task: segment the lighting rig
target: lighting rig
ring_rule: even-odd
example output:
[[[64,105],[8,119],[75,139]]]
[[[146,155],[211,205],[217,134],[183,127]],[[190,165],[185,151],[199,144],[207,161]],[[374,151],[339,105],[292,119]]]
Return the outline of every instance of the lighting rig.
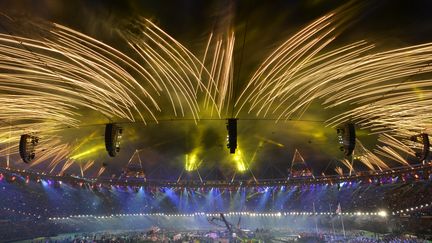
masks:
[[[143,188],[146,190],[161,190],[164,188],[193,188],[201,190],[215,188],[230,190],[236,190],[239,188],[249,188],[257,190],[266,187],[276,189],[274,188],[308,186],[304,188],[316,186],[337,186],[342,187],[361,184],[369,185],[373,184],[378,186],[384,184],[403,183],[419,181],[432,181],[432,163],[415,165],[408,167],[394,168],[390,170],[376,172],[372,174],[366,173],[351,175],[347,174],[342,176],[332,175],[283,179],[277,179],[267,180],[263,179],[255,181],[253,180],[215,181],[211,180],[203,181],[196,180],[192,181],[177,181],[143,180],[139,178],[133,178],[129,177],[121,178],[101,177],[95,178],[91,178],[62,175],[51,175],[44,173],[8,168],[0,168],[0,181],[5,180],[11,182],[23,182],[28,183],[32,181],[40,182],[41,180],[50,181],[52,185],[64,183],[71,185],[77,185],[88,188],[109,188],[113,187],[122,188]]]
[[[163,217],[167,218],[174,217],[208,217],[208,221],[216,221],[212,218],[217,217],[221,217],[221,213],[225,217],[235,217],[239,216],[252,217],[270,217],[277,218],[281,217],[304,216],[333,216],[337,215],[352,216],[375,216],[384,218],[389,216],[388,212],[384,210],[380,210],[378,211],[373,211],[361,212],[363,211],[349,212],[337,213],[329,211],[314,212],[308,211],[293,211],[271,212],[248,212],[244,211],[240,212],[226,212],[222,213],[210,212],[179,213],[164,213],[160,212],[156,213],[128,213],[105,215],[92,215],[88,214],[84,215],[75,215],[52,217],[48,218],[48,220],[57,221],[61,220],[78,219],[109,219],[127,217]],[[237,227],[230,224],[230,228],[233,227]],[[223,227],[218,224],[213,224],[216,225]],[[393,216],[396,213],[392,213]]]

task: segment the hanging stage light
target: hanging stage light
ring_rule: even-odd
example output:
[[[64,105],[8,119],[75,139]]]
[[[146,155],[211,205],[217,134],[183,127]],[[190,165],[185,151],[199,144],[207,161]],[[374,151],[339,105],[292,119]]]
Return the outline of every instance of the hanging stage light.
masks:
[[[227,118],[226,128],[227,126],[228,135],[227,139],[228,141],[227,146],[229,149],[231,154],[234,154],[237,147],[237,119],[235,118],[229,118],[228,120]]]
[[[23,134],[20,139],[19,148],[19,153],[24,163],[30,163],[34,160],[35,156],[35,148],[38,143],[39,139],[38,137],[27,134]]]
[[[412,136],[411,139],[412,141],[422,143],[423,145],[422,151],[416,153],[416,158],[417,156],[420,160],[421,161],[425,161],[427,158],[429,154],[430,148],[430,143],[429,139],[428,134],[424,133],[420,133],[422,134]]]
[[[122,135],[122,128],[112,123],[108,123],[110,124],[106,124],[105,133],[105,146],[108,153],[111,157],[115,157],[116,155],[120,150],[120,142]]]
[[[338,140],[340,145],[340,150],[345,152],[344,153],[346,157],[351,156],[354,150],[356,141],[355,127],[353,123],[348,123],[343,126],[344,127],[337,128]]]

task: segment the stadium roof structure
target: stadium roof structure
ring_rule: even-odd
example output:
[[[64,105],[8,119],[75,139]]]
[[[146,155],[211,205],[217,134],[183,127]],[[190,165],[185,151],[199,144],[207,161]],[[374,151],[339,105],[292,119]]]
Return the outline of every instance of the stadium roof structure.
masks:
[[[429,161],[429,139],[432,117],[430,90],[432,85],[432,20],[429,1],[406,2],[402,1],[388,1],[377,4],[366,1],[351,1],[344,3],[336,1],[226,1],[178,1],[167,4],[155,2],[58,1],[24,5],[14,2],[2,2],[0,20],[0,160],[1,166],[18,170],[38,171],[53,176],[75,175],[84,178],[121,178],[131,161],[139,160],[139,174],[147,180],[240,181],[262,181],[288,177],[296,151],[301,151],[301,157],[316,177],[342,175],[358,176],[365,173],[380,173],[401,167],[409,169],[415,165],[426,165]],[[235,134],[236,150],[232,155],[227,147],[227,120],[235,118],[237,123]],[[38,139],[29,148],[19,144],[22,136]],[[32,157],[28,164],[21,162],[27,151]],[[107,124],[122,129],[106,131]],[[341,131],[351,123],[350,131]],[[339,148],[349,148],[349,154]]]

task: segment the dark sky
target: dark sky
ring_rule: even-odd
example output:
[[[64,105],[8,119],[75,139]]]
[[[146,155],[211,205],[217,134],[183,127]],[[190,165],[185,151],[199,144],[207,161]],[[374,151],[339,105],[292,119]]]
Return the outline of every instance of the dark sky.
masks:
[[[140,16],[150,19],[198,56],[202,55],[210,31],[221,32],[232,29],[236,32],[236,46],[234,54],[235,78],[235,92],[239,92],[264,58],[280,44],[305,25],[340,6],[343,1],[305,0],[243,1],[200,1],[196,0],[174,1],[111,1],[101,0],[65,1],[46,0],[42,1],[0,1],[0,7],[2,12],[12,16],[26,16],[59,23],[77,30],[104,42],[122,51],[126,49],[115,30],[125,28],[127,22]],[[212,173],[228,176],[234,167],[225,147],[225,121],[203,121],[196,125],[190,121],[170,121],[144,126],[140,124],[125,124],[125,139],[121,155],[114,159],[106,157],[103,150],[87,159],[96,159],[98,163],[107,162],[114,171],[125,165],[136,149],[142,149],[141,156],[149,171],[155,171],[154,176],[175,178],[183,166],[184,154],[199,148],[204,172],[207,170],[210,178]],[[331,128],[325,128],[323,122],[311,122],[305,121],[274,123],[274,121],[242,121],[239,116],[239,142],[244,150],[246,160],[250,161],[252,170],[261,177],[282,177],[288,168],[295,149],[299,149],[308,164],[312,166],[317,174],[324,170],[331,160],[343,158],[337,147],[336,132]],[[336,47],[362,39],[377,45],[377,51],[432,41],[432,2],[427,0],[410,1],[388,0],[386,1],[362,1],[361,7],[351,19],[348,26],[332,45]],[[103,126],[91,126],[84,128],[70,129],[60,133],[65,137],[65,141],[81,141],[76,136],[87,136],[96,130],[97,134],[88,146],[95,146],[103,140]],[[304,120],[322,121],[342,110],[326,111],[319,105],[314,105],[305,115]],[[375,145],[376,136],[369,136],[367,131],[359,131],[359,137],[371,150]],[[282,144],[282,148],[269,141]]]

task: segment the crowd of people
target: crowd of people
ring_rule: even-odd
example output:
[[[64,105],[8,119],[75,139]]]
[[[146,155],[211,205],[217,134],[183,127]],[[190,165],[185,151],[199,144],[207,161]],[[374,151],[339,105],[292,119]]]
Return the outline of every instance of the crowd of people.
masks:
[[[224,242],[241,241],[240,237],[230,235],[228,232],[224,231],[175,231],[171,230],[165,231],[155,231],[151,229],[146,231],[112,231],[88,233],[65,234],[56,236],[33,239],[28,242],[37,243],[44,243],[48,242],[63,243],[67,243],[71,242],[75,243],[94,242],[108,242],[112,243],[119,242],[126,243],[131,242]]]
[[[269,242],[283,242],[334,243],[424,243],[431,242],[426,240],[407,235],[366,235],[363,233],[349,232],[345,235],[339,234],[321,233],[317,234],[313,232],[294,232],[290,230],[281,232],[277,232],[276,236],[271,234],[272,230],[264,230],[268,233],[265,238],[258,236],[255,231],[251,231],[250,235],[240,237],[234,235],[234,237],[225,231],[180,231],[166,231],[162,230],[157,232],[150,231],[115,231],[67,234],[51,237],[40,238],[24,241],[30,243],[79,243],[96,242],[107,243],[152,242],[164,242],[168,243],[173,242]]]
[[[373,238],[361,236],[350,239],[348,239],[344,241],[338,241],[338,242],[359,243],[426,243],[430,242],[430,241],[422,239],[412,238],[414,237],[399,236],[391,235],[393,236],[388,236],[380,238]]]
[[[432,201],[432,187],[430,183],[409,183],[405,184],[401,184],[396,187],[392,190],[387,191],[384,196],[384,199],[394,211],[404,209],[423,204],[430,204]]]
[[[403,218],[390,213],[402,209],[432,202],[432,186],[430,182],[423,182],[404,184],[370,184],[366,185],[347,182],[331,186],[322,185],[286,188],[264,188],[260,191],[243,190],[227,191],[216,190],[200,191],[177,190],[165,187],[165,191],[134,191],[127,188],[114,188],[102,191],[94,191],[66,186],[52,187],[39,183],[23,183],[9,182],[2,180],[0,184],[0,192],[9,195],[0,202],[0,240],[22,239],[40,236],[50,236],[67,233],[77,234],[78,239],[84,238],[80,232],[94,232],[115,229],[141,230],[156,225],[166,228],[175,225],[181,225],[184,230],[197,229],[207,222],[205,216],[195,217],[110,217],[102,220],[94,217],[72,218],[65,220],[48,220],[52,217],[69,217],[69,215],[102,215],[161,212],[165,213],[194,212],[225,212],[246,210],[250,212],[310,212],[314,210],[318,212],[336,212],[340,207],[342,212],[375,212],[381,209],[387,209],[388,217],[363,217],[345,216],[344,223],[346,229],[360,229],[382,233],[411,233],[419,235],[432,235],[431,219],[426,218],[431,215],[431,206],[409,212],[407,217]],[[334,227],[341,229],[340,217],[334,213],[330,215],[316,216],[287,216],[272,218],[244,216],[241,220],[242,226],[248,224],[251,229],[264,226],[274,231],[278,227],[294,224],[298,227],[315,227],[316,223],[320,229]],[[150,236],[138,234],[128,235],[110,235],[105,237],[141,237],[145,240],[151,240]],[[375,242],[380,239],[357,236],[352,242]],[[240,221],[237,216],[232,216],[231,221],[235,224]],[[190,235],[180,235],[184,237],[206,237]],[[391,239],[399,243],[400,237]],[[70,234],[68,240],[75,241]],[[173,236],[166,238],[173,240]]]

